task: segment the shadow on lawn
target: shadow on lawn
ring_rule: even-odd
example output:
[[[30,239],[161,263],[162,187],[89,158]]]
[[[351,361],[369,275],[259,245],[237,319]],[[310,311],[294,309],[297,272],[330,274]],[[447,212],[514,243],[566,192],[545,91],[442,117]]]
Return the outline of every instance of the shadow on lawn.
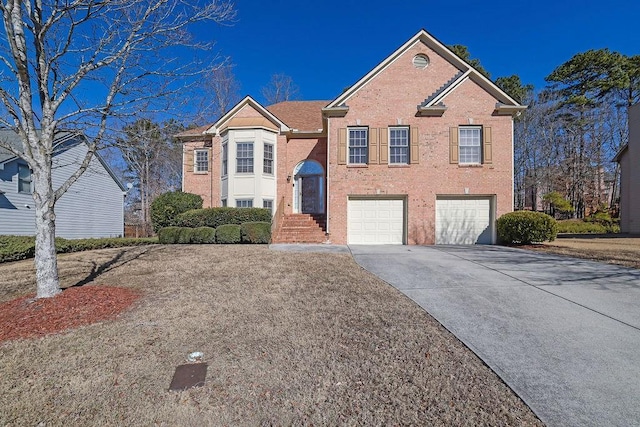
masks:
[[[124,255],[131,252],[123,249],[119,251],[109,260],[100,264],[92,260],[92,269],[86,277],[78,282],[65,288],[64,290],[77,287],[81,287],[95,280],[97,277],[106,272],[122,266],[141,257],[141,256],[146,254],[154,248],[146,247],[145,249],[129,257],[125,258]]]

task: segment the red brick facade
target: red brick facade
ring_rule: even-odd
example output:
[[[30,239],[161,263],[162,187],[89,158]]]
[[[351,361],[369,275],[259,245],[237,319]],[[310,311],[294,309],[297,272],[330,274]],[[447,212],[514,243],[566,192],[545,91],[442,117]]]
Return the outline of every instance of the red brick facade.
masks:
[[[308,114],[323,114],[324,120],[302,122],[300,118],[305,104],[309,109],[313,103],[279,104],[268,108],[275,116],[263,110],[241,106],[232,117],[251,117],[257,114],[283,126],[277,138],[277,205],[283,206],[283,214],[293,213],[293,175],[296,165],[306,159],[317,160],[326,172],[326,207],[329,242],[344,245],[348,240],[348,199],[353,196],[398,197],[405,200],[405,234],[403,239],[406,244],[435,244],[435,209],[437,196],[492,196],[495,218],[513,209],[513,166],[512,113],[521,107],[489,82],[448,53],[426,33],[421,32],[363,79],[321,112],[317,101]],[[192,149],[203,146],[206,139],[193,136],[185,144],[184,190],[202,195],[206,206],[220,206],[220,141],[225,129],[212,139],[211,173],[193,174]],[[481,164],[465,166],[452,162],[450,129],[468,125],[482,126],[483,134],[490,136]],[[368,127],[370,154],[368,165],[351,165],[339,159],[340,138],[350,126]],[[391,126],[410,126],[412,139],[411,158],[408,165],[390,165],[380,159],[388,157],[380,138]],[[438,100],[444,110],[442,114],[420,115],[420,107],[428,99],[441,93],[453,84],[452,89]],[[413,62],[417,54],[427,55],[430,64],[425,68],[416,67]],[[509,104],[514,109],[505,114],[496,106]],[[224,117],[218,124],[221,130],[231,117]],[[331,112],[332,106],[343,112]],[[315,129],[298,129],[299,125]]]

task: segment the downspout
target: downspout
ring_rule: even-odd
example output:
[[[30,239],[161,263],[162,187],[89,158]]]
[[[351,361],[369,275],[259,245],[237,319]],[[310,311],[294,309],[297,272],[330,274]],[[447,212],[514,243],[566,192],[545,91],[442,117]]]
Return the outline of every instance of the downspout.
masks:
[[[184,142],[182,142],[183,154],[182,152],[183,157],[182,162],[182,172],[181,187],[181,191],[184,192],[185,188],[185,152],[186,148]]]
[[[326,144],[327,146],[327,150],[326,171],[325,169],[326,177],[326,195],[325,193],[326,201],[326,208],[325,206],[326,214],[325,223],[326,231],[325,229],[326,234],[330,234],[330,221],[329,217],[330,208],[329,210],[330,202],[329,204],[330,186],[329,172],[330,164],[330,137],[331,133],[330,128],[330,121],[327,116],[327,140]]]
[[[209,164],[210,184],[210,208],[213,208],[213,174],[214,176],[213,169],[213,139],[212,137],[212,142],[210,150],[209,160]]]
[[[514,165],[514,160],[515,152],[514,148],[515,142],[514,119],[512,116],[511,127],[511,159],[512,163],[511,168],[511,211],[514,211],[514,180],[515,176]]]

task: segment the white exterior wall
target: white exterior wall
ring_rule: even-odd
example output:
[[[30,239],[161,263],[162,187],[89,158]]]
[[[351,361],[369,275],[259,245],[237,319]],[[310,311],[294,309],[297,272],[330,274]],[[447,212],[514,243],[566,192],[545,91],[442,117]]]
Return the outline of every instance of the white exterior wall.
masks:
[[[227,206],[236,207],[236,200],[253,199],[253,207],[263,208],[263,200],[273,200],[273,209],[275,210],[276,199],[277,147],[277,135],[273,132],[261,129],[232,129],[227,132],[222,141],[228,143],[228,176],[221,179],[221,199],[227,199]],[[254,173],[236,173],[236,165],[237,143],[252,142],[254,146]],[[273,174],[263,174],[264,143],[273,144]]]
[[[124,193],[98,159],[94,157],[88,170],[69,189],[56,204],[56,236],[66,238],[117,237],[124,235],[124,214],[123,209]],[[0,187],[6,194],[0,196],[0,234],[35,235],[35,219],[32,196],[27,194],[17,194],[17,161],[5,165],[5,170],[0,172]],[[54,188],[59,187],[77,168],[79,163],[87,151],[87,146],[81,143],[54,157],[52,175]],[[3,175],[7,171],[14,174],[12,182],[6,182]],[[9,201],[15,207],[6,206],[5,200]],[[31,207],[26,209],[25,204]]]
[[[25,193],[18,193],[18,163],[27,164],[23,161],[14,160],[5,164],[3,169],[0,169],[0,190],[5,194],[0,194],[0,235],[34,235],[35,221],[35,212],[32,195]]]

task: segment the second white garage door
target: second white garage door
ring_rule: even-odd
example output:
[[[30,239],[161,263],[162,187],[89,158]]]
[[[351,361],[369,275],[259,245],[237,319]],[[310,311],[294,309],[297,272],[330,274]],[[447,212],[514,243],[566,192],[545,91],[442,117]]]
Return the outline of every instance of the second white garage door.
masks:
[[[436,244],[493,244],[492,209],[491,197],[472,197],[438,197],[436,201]]]
[[[348,244],[403,244],[404,226],[404,200],[400,199],[350,199],[348,202]]]

